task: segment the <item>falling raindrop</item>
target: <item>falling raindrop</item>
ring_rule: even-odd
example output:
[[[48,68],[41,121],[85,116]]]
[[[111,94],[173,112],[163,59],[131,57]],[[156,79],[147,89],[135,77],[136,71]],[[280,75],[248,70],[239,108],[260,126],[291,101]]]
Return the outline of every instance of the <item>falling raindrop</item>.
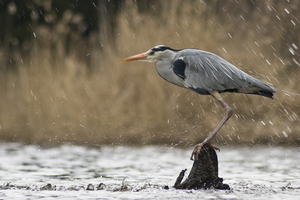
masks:
[[[276,17],[278,20],[282,20],[281,19],[277,14]]]
[[[292,19],[291,22],[294,26],[296,25],[294,21]]]
[[[295,51],[290,47],[289,46],[289,50],[292,55],[295,55]]]
[[[292,43],[293,48],[297,50],[298,48],[295,43]]]
[[[282,131],[282,134],[286,137],[288,137],[288,134],[284,131]]]
[[[285,10],[288,15],[289,13],[288,8],[287,10],[285,7],[284,11]]]
[[[300,65],[294,57],[293,59],[294,63],[298,65],[299,67]]]

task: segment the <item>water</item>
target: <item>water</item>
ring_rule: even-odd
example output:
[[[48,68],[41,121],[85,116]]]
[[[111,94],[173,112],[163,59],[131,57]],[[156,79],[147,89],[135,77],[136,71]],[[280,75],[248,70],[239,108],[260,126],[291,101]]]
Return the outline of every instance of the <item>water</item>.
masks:
[[[79,146],[63,146],[52,148],[43,148],[36,146],[24,146],[13,143],[1,143],[0,148],[0,199],[122,199],[231,199],[291,199],[300,198],[300,161],[299,148],[269,147],[221,147],[221,152],[217,152],[219,161],[219,176],[224,179],[224,183],[230,185],[231,190],[227,191],[215,190],[176,190],[172,188],[180,170],[191,168],[192,163],[189,159],[192,148],[183,149],[164,146],[129,147],[117,146],[104,146],[98,149]],[[90,191],[86,190],[88,184],[94,185],[94,190]],[[95,190],[99,183],[103,183],[101,190]],[[51,184],[51,190],[43,188],[49,183]],[[170,189],[165,189],[166,185]]]

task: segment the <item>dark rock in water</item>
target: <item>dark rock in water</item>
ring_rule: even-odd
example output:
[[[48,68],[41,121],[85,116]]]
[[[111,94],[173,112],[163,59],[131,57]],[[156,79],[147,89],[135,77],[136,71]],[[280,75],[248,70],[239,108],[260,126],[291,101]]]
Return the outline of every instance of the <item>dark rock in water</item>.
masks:
[[[8,190],[15,189],[23,189],[28,190],[32,189],[28,186],[20,186],[14,185],[8,182],[9,183],[3,184],[5,185],[0,185],[0,190],[5,190],[10,189]]]
[[[85,189],[88,190],[94,190],[94,186],[92,184],[88,184],[87,188]]]
[[[40,188],[40,190],[55,190],[55,186],[53,187],[49,182],[48,184]]]
[[[218,161],[217,156],[215,151],[212,147],[208,145],[204,145],[201,150],[197,160],[194,161],[193,166],[187,179],[182,183],[181,183],[183,178],[186,171],[186,169],[181,171],[175,183],[174,187],[177,189],[207,189],[212,188],[217,189],[228,190],[230,189],[229,185],[225,184],[223,184],[223,179],[218,177]]]
[[[99,187],[96,187],[97,190],[101,190],[105,189],[105,184],[104,183],[101,183],[97,186]]]

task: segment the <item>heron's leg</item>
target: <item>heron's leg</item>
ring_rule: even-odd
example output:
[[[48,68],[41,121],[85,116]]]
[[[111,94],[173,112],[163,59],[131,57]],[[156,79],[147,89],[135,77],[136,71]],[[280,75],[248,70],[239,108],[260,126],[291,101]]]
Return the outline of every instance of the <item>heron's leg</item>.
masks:
[[[218,101],[222,107],[225,111],[225,115],[221,121],[218,125],[207,137],[203,142],[196,145],[194,150],[193,151],[191,156],[191,160],[193,160],[193,156],[195,155],[195,159],[198,160],[198,156],[200,152],[202,147],[206,144],[208,144],[214,148],[215,149],[219,150],[219,149],[210,144],[210,142],[221,128],[232,115],[233,111],[233,109],[225,102],[217,91],[215,91],[211,93]]]

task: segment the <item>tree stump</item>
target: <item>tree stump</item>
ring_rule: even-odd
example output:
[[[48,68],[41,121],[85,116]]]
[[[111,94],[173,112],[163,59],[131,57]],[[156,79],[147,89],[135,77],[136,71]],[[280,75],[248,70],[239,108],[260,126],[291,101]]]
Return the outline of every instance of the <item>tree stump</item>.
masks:
[[[202,148],[198,157],[198,160],[194,160],[194,162],[192,168],[188,177],[183,183],[181,183],[183,178],[186,171],[186,169],[181,171],[175,183],[174,187],[177,189],[207,189],[212,188],[217,189],[228,190],[230,189],[229,185],[225,184],[223,184],[223,179],[218,177],[218,162],[217,155],[215,151],[212,147],[208,145],[204,145]]]

